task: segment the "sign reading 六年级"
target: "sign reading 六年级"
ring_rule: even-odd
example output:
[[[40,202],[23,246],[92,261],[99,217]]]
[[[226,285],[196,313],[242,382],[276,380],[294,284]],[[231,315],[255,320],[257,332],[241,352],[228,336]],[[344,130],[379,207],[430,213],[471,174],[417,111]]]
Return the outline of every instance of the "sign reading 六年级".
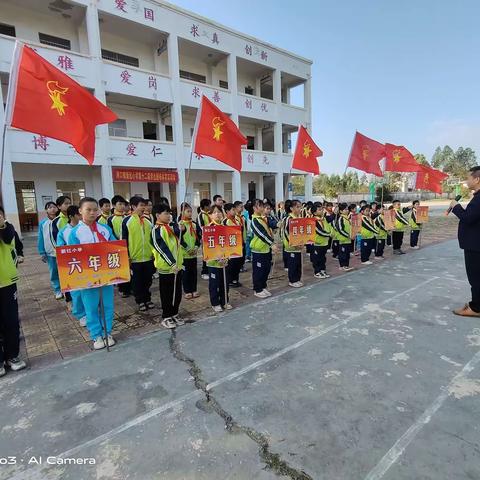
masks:
[[[222,258],[241,257],[242,253],[243,245],[242,231],[240,226],[234,226],[212,225],[203,228],[202,244],[203,246],[203,257],[204,261],[215,260]]]
[[[427,206],[419,206],[417,207],[416,208],[416,218],[417,224],[421,224],[426,223],[429,221],[429,207]]]
[[[62,292],[85,289],[127,282],[130,280],[130,270],[127,246],[125,240],[85,244],[62,246],[56,247],[56,251],[59,276]]]
[[[396,214],[394,209],[389,209],[384,211],[384,218],[385,230],[390,231],[395,229]]]
[[[289,221],[289,242],[290,246],[301,246],[307,244],[314,243],[315,237],[315,228],[316,222],[315,218],[291,218]]]

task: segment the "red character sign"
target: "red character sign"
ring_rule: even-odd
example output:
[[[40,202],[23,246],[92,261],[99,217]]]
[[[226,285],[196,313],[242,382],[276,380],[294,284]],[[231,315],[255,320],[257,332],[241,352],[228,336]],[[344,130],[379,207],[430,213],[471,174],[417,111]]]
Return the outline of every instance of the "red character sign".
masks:
[[[241,257],[243,245],[241,226],[231,226],[216,225],[204,227],[202,240],[203,246],[203,255],[204,261],[217,260],[222,258]]]

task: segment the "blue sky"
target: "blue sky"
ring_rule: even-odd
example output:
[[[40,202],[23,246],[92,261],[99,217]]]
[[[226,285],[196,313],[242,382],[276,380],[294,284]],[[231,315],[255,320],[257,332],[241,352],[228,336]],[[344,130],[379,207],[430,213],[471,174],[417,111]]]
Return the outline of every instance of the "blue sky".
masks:
[[[344,172],[355,129],[379,141],[405,145],[414,153],[423,153],[430,159],[437,145],[469,146],[480,155],[480,77],[478,20],[480,16],[480,1],[476,0],[338,0],[298,0],[294,2],[285,0],[172,0],[179,6],[313,60],[312,85],[313,135],[324,152],[320,165],[324,173]]]

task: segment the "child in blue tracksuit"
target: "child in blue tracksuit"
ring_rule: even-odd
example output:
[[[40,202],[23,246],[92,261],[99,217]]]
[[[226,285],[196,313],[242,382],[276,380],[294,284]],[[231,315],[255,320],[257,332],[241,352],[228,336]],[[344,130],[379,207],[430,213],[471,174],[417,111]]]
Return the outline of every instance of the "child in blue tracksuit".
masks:
[[[68,218],[68,223],[58,232],[57,239],[57,246],[63,246],[68,244],[68,240],[71,232],[74,227],[77,226],[81,218],[79,212],[79,207],[71,205],[68,208],[66,213]],[[72,314],[79,322],[81,326],[86,326],[86,314],[80,291],[71,291],[72,307]]]
[[[105,347],[107,339],[110,347],[116,343],[111,334],[113,324],[114,308],[114,289],[112,285],[106,286],[80,290],[80,292],[86,314],[86,325],[93,343],[93,349],[99,350]],[[67,244],[72,245],[95,243],[115,240],[112,230],[108,226],[100,224],[96,221],[98,214],[98,204],[96,200],[90,197],[85,197],[80,201],[79,210],[82,220],[71,230]],[[100,315],[100,292],[102,295],[107,334],[108,339],[105,336],[102,319]]]
[[[56,218],[58,210],[55,202],[48,202],[45,206],[47,217],[40,222],[38,230],[38,237],[37,248],[43,262],[47,264],[49,269],[51,286],[54,292],[56,300],[59,300],[63,298],[60,286],[57,264],[56,260],[55,243],[52,230],[52,221]]]

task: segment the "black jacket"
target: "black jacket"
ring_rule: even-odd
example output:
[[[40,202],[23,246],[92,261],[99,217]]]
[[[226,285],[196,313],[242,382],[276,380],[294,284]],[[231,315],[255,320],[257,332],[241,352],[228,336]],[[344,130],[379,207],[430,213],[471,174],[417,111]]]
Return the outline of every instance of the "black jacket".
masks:
[[[455,206],[452,211],[459,219],[458,236],[459,244],[461,249],[480,252],[480,191],[477,191],[465,209],[460,205]]]

